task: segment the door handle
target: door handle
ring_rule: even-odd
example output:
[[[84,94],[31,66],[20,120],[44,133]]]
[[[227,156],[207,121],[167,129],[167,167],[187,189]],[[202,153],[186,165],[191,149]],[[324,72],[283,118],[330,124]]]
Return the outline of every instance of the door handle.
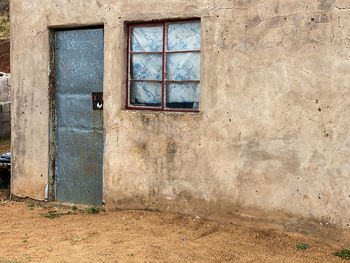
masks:
[[[93,92],[92,95],[93,110],[103,110],[103,92]]]

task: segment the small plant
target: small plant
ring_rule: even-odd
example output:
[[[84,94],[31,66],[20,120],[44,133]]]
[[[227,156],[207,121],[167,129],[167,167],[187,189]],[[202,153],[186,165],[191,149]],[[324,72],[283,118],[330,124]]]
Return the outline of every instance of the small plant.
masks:
[[[338,251],[334,253],[334,255],[343,259],[350,260],[350,250],[341,250],[340,252]]]
[[[75,242],[81,241],[87,239],[85,237],[81,237],[79,238],[72,238],[72,241]]]
[[[74,211],[76,211],[78,208],[76,206],[72,206],[71,210],[72,209]]]
[[[25,243],[27,242],[27,239],[26,239],[21,242]]]
[[[53,219],[59,217],[59,213],[58,215],[57,211],[48,211],[48,212],[45,216],[46,218]]]
[[[99,213],[99,209],[95,207],[90,207],[85,210],[90,214],[95,214]]]
[[[28,202],[27,205],[28,208],[32,209],[36,207],[42,207],[42,203],[38,202]]]
[[[300,244],[296,245],[297,249],[301,250],[305,250],[310,246],[308,244],[302,243],[298,243]]]
[[[53,219],[63,215],[67,215],[76,214],[69,211],[61,213],[57,213],[59,212],[52,210],[54,211],[50,211],[46,214],[44,214],[44,217],[51,219]]]

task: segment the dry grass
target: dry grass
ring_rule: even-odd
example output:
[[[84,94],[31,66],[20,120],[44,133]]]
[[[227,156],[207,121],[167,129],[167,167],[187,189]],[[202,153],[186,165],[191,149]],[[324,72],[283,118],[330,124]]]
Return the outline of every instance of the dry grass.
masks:
[[[1,154],[5,153],[10,152],[11,147],[11,143],[9,139],[7,140],[0,140],[0,154]]]
[[[10,26],[9,5],[9,1],[7,0],[0,0],[0,72],[3,72],[10,73],[10,40],[9,42],[10,36]]]
[[[0,0],[0,40],[9,40],[10,36],[10,25],[9,6],[9,0]]]
[[[0,16],[0,39],[2,39],[6,40],[10,38],[10,22],[9,17],[5,15],[6,16]]]

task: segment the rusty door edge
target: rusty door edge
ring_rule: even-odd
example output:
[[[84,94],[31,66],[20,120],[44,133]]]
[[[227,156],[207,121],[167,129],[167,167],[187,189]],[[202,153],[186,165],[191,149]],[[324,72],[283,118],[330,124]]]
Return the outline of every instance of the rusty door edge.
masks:
[[[49,46],[48,77],[49,82],[48,85],[49,89],[48,93],[49,105],[49,147],[48,151],[49,157],[49,167],[47,193],[45,193],[45,199],[49,201],[55,201],[55,141],[56,119],[56,106],[55,95],[56,91],[55,82],[56,82],[55,75],[55,30],[49,28]]]

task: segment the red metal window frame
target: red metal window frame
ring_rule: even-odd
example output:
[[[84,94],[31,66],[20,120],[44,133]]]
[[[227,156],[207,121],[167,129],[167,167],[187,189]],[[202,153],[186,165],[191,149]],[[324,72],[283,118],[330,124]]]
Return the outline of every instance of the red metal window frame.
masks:
[[[200,84],[200,80],[184,80],[180,81],[170,80],[166,80],[166,58],[167,54],[176,53],[200,53],[202,50],[187,50],[167,51],[167,30],[169,24],[184,23],[191,23],[200,22],[200,19],[193,19],[191,20],[184,20],[172,21],[141,23],[132,23],[127,25],[127,31],[128,35],[127,40],[127,67],[126,90],[126,109],[135,110],[163,111],[174,112],[199,112],[199,109],[170,108],[165,108],[166,102],[166,83],[196,83]],[[162,54],[162,80],[136,80],[142,82],[151,82],[155,83],[158,82],[162,84],[161,107],[143,106],[136,106],[130,104],[130,93],[131,81],[136,81],[131,79],[130,71],[131,65],[131,54]],[[162,52],[131,52],[131,29],[134,27],[153,27],[156,26],[163,26],[163,47]]]

